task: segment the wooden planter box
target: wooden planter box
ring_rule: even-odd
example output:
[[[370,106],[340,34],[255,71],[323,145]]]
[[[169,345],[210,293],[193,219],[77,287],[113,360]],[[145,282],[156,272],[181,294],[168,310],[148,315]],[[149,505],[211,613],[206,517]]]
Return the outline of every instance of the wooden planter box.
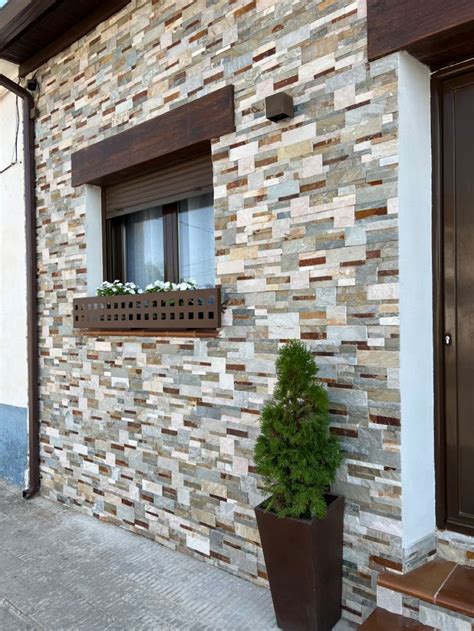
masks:
[[[73,313],[74,327],[83,329],[112,330],[137,329],[160,330],[209,330],[221,328],[221,294],[220,287],[209,289],[197,289],[193,290],[150,293],[134,295],[83,298],[75,299],[73,305]]]

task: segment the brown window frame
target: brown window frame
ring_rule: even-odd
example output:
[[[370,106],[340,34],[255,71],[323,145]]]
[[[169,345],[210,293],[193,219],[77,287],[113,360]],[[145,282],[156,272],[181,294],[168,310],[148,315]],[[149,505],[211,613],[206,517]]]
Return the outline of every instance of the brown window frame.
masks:
[[[150,208],[158,208],[162,209],[164,258],[164,281],[176,283],[180,282],[180,270],[179,215],[182,202],[198,195],[213,193],[212,159],[210,151],[176,165],[150,171],[134,177],[123,180],[102,188],[103,248],[105,280],[112,282],[117,279],[123,282],[136,281],[127,277],[127,247],[125,235],[126,217]]]
[[[126,217],[134,214],[134,212],[110,218],[106,217],[103,194],[103,247],[105,280],[112,282],[117,279],[128,283],[126,264],[125,221]],[[180,201],[178,201],[161,205],[163,216],[164,269],[164,281],[178,283],[182,280],[180,276],[180,262],[179,225]]]
[[[126,256],[125,231],[125,219],[128,215],[105,219],[106,223],[104,246],[106,254],[106,280],[113,282],[116,278],[127,283]],[[179,267],[179,244],[178,221],[180,202],[174,202],[163,205],[163,230],[165,281],[176,283],[180,282]]]

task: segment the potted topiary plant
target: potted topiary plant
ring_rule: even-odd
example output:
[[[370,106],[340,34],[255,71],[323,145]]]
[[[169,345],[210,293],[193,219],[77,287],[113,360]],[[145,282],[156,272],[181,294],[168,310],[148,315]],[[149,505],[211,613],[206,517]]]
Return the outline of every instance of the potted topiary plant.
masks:
[[[263,476],[265,490],[272,496],[255,509],[278,626],[286,631],[329,631],[338,621],[341,615],[342,585],[342,558],[344,498],[330,494],[329,490],[341,461],[341,452],[337,438],[330,432],[327,391],[317,379],[317,367],[311,353],[303,343],[293,340],[281,349],[277,361],[277,382],[272,399],[265,404],[261,417],[261,434],[256,442],[255,459],[258,473]]]

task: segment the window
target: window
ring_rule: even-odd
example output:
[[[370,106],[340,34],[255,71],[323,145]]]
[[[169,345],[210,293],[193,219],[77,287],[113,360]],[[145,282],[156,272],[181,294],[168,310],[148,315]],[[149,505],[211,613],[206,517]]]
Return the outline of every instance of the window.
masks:
[[[190,278],[195,279],[200,287],[212,287],[215,283],[214,221],[213,197],[212,192],[185,200],[179,203],[178,226],[180,273],[184,279]]]
[[[120,279],[125,282],[134,282],[143,288],[157,280],[177,282],[192,279],[202,288],[215,286],[215,250],[213,196],[212,191],[212,167],[209,155],[182,164],[112,185],[105,189],[106,255],[108,280]]]
[[[117,226],[123,230],[125,245],[125,262],[126,268],[123,276],[126,281],[130,280],[143,287],[158,279],[165,280],[164,236],[163,231],[164,224],[162,206],[141,211],[123,217],[123,229],[120,225],[121,221],[117,219]]]

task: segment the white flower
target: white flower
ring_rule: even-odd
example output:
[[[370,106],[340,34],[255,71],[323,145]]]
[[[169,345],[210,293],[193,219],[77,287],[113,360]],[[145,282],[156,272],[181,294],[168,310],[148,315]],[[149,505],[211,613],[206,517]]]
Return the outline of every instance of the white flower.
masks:
[[[112,282],[104,281],[97,289],[97,296],[104,296],[127,295],[134,295],[146,293],[173,291],[189,291],[197,288],[197,282],[190,279],[175,283],[158,279],[146,286],[145,291],[133,282],[129,282],[123,283],[117,279]]]
[[[157,280],[145,286],[145,293],[163,292],[172,291],[185,291],[195,289],[197,288],[197,283],[192,280],[183,280],[179,283],[175,283],[168,281]]]
[[[97,295],[101,296],[134,295],[139,293],[143,291],[134,283],[132,282],[123,283],[118,280],[114,280],[113,283],[106,281],[103,282],[100,287],[97,288]]]

